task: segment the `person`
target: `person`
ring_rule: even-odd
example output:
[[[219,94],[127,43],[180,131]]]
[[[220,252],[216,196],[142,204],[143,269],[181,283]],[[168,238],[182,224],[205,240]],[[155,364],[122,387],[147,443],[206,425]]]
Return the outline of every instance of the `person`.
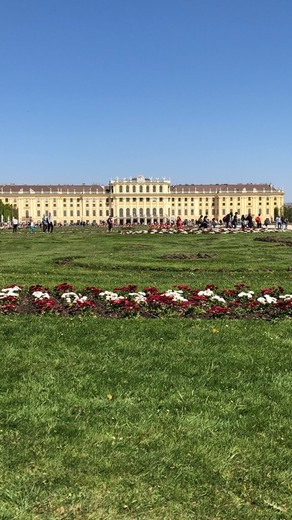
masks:
[[[47,219],[48,227],[48,232],[52,233],[53,231],[53,226],[54,228],[51,214],[50,212]]]
[[[246,227],[246,221],[244,213],[241,217],[241,227],[242,231],[245,231]]]
[[[177,229],[182,229],[182,220],[180,216],[177,217],[177,223],[176,221],[177,225]]]
[[[211,221],[211,224],[213,228],[215,228],[217,224],[217,222],[214,216]]]
[[[235,228],[236,229],[238,221],[238,212],[235,212],[234,216],[231,223],[233,228]]]
[[[261,224],[261,217],[259,213],[255,219],[256,225],[257,223],[257,228],[261,228],[262,227]]]
[[[108,217],[107,222],[108,227],[108,231],[111,232],[113,227],[113,221],[112,217]]]
[[[42,220],[42,226],[43,232],[46,232],[47,230],[47,219],[45,215],[43,215]]]
[[[13,233],[17,232],[18,225],[18,221],[16,217],[13,217],[12,221],[13,229]]]
[[[264,222],[264,224],[266,228],[266,230],[269,224],[269,218],[266,218]]]
[[[253,221],[251,213],[249,213],[246,218],[248,228],[251,229],[253,229],[254,228]]]
[[[29,229],[30,233],[34,233],[35,231],[35,227],[33,219],[30,220]]]
[[[276,219],[276,225],[277,229],[282,229],[282,220],[281,216],[277,216]]]

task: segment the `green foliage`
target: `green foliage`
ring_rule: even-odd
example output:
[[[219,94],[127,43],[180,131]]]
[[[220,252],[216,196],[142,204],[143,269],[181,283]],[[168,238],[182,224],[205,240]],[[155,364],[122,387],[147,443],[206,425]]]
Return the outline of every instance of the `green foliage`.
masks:
[[[19,218],[18,217],[18,209],[13,207],[12,205],[6,204],[0,199],[0,218],[2,218],[3,222],[11,221],[13,217]]]
[[[292,205],[284,205],[283,208],[283,215],[284,219],[288,218],[288,221],[291,222],[292,222]]]

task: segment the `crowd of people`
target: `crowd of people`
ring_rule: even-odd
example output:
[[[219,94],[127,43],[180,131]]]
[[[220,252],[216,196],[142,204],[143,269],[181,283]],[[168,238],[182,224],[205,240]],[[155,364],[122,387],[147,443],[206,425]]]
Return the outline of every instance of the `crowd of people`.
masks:
[[[186,227],[192,227],[197,226],[199,230],[210,229],[218,227],[230,229],[240,229],[243,231],[247,230],[263,228],[267,229],[269,226],[274,224],[276,229],[281,230],[288,229],[289,219],[282,216],[277,216],[273,222],[267,217],[263,222],[260,213],[254,218],[249,212],[248,215],[238,215],[238,212],[230,212],[221,219],[217,221],[214,217],[210,219],[208,215],[200,215],[199,219],[195,221],[182,220],[181,216],[179,216],[175,219],[169,219],[163,226],[180,230]],[[23,222],[19,222],[17,218],[13,217],[11,222],[3,224],[1,226],[7,228],[12,228],[13,233],[16,233],[19,228],[28,228],[31,233],[35,232],[37,227],[41,228],[43,232],[53,233],[54,227],[54,223],[50,212],[47,216],[43,215],[43,219],[36,224],[33,219]],[[106,221],[100,223],[100,226],[107,227],[109,233],[111,232],[114,226],[114,218],[110,216]],[[85,226],[89,223],[79,222],[75,225]],[[156,224],[157,226],[162,224]]]
[[[210,220],[208,216],[200,216],[196,223],[200,229],[206,229],[212,227],[214,228],[219,225],[219,226],[231,229],[235,229],[239,228],[243,231],[247,229],[259,229],[263,227],[267,228],[272,223],[269,218],[266,218],[263,223],[260,213],[254,218],[249,212],[247,216],[243,215],[239,216],[237,212],[234,213],[230,212],[224,216],[222,220],[216,221],[215,217]],[[277,229],[287,229],[289,223],[288,219],[280,216],[275,218],[275,225]],[[179,226],[177,223],[177,227],[179,230]]]

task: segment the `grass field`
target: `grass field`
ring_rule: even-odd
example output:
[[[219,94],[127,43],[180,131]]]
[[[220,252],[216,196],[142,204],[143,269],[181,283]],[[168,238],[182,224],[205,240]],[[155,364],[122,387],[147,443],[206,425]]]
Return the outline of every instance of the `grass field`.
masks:
[[[250,519],[287,520],[292,517],[291,462],[291,318],[272,321],[149,319],[137,318],[118,320],[86,316],[67,318],[47,315],[29,316],[0,316],[1,371],[0,416],[1,457],[0,518],[4,520],[103,519],[167,519]],[[228,288],[239,282],[248,283],[255,289],[281,284],[287,293],[292,291],[291,233],[269,233],[270,241],[254,240],[268,235],[135,235],[107,234],[104,230],[67,228],[55,230],[53,235],[4,232],[0,233],[1,285],[42,283],[51,287],[64,281],[80,287],[94,285],[108,289],[133,282],[141,288],[154,284],[163,289],[182,283],[203,287],[207,282]],[[197,258],[198,253],[209,254],[208,258]]]

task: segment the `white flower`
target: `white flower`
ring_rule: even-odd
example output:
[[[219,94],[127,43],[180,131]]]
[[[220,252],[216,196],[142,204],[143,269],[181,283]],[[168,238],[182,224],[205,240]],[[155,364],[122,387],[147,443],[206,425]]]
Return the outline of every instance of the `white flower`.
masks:
[[[260,297],[256,300],[259,302],[263,304],[270,304],[275,303],[277,302],[277,298],[271,296],[267,294],[262,297]]]
[[[225,303],[225,299],[224,298],[217,295],[213,295],[215,296],[211,297],[211,300],[215,300],[219,302]]]
[[[6,292],[17,291],[15,292],[21,291],[21,288],[16,285],[12,286],[2,289],[2,292]]]
[[[139,293],[129,293],[128,296],[129,297],[134,300],[134,301],[138,303],[147,301],[146,300],[146,293],[142,292],[137,292]]]
[[[80,303],[87,301],[88,297],[87,299],[87,296],[82,296],[84,297],[81,297],[74,301],[82,302]]]
[[[210,297],[214,295],[214,292],[212,290],[208,289],[201,291],[198,292],[198,296],[203,296]]]
[[[242,298],[241,297],[253,298],[254,292],[252,291],[248,291],[250,292],[242,292],[238,294],[238,297]]]
[[[183,291],[182,290],[178,290],[174,291],[170,289],[161,295],[166,296],[172,298],[173,301],[182,301],[180,302],[188,301],[187,299],[182,296]]]
[[[263,297],[259,297],[257,300],[258,302],[262,304],[266,304],[267,302],[265,298]]]
[[[50,298],[49,294],[41,291],[37,291],[33,292],[32,296],[34,296],[34,298],[39,299],[48,299]]]
[[[292,299],[292,294],[287,294],[283,295],[281,295],[278,297],[285,300],[283,301],[287,301]]]
[[[77,299],[80,297],[74,292],[70,292],[66,293],[63,293],[61,297],[67,299],[67,298],[71,299],[72,298]]]

